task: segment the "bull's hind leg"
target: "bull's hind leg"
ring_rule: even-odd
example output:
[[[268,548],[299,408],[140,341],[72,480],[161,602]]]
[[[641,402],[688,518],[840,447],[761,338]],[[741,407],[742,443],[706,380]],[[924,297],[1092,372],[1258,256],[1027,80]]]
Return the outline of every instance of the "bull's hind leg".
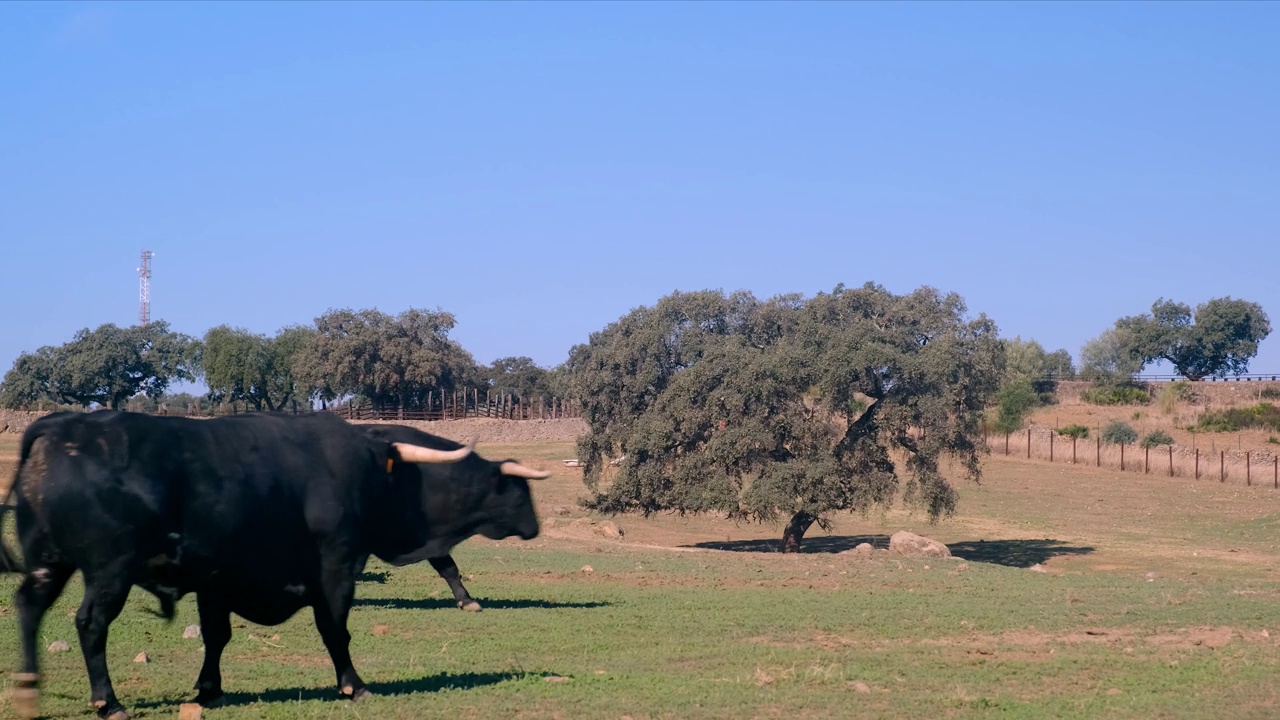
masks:
[[[20,640],[22,647],[22,670],[14,676],[12,700],[15,710],[20,718],[34,718],[39,716],[39,698],[38,633],[44,615],[60,595],[75,569],[62,565],[35,566],[28,574],[16,592],[14,598],[14,604],[18,613]]]
[[[221,704],[223,696],[220,672],[220,656],[233,636],[230,621],[230,611],[222,600],[207,594],[197,594],[197,605],[205,647],[205,658],[195,687],[198,692],[195,702],[205,707],[215,707]]]
[[[106,657],[106,646],[109,626],[120,613],[127,599],[131,585],[122,577],[124,573],[107,572],[103,574],[85,578],[86,589],[83,601],[75,617],[75,622],[91,685],[91,703],[97,710],[98,716],[110,720],[129,720],[129,715],[115,696],[109,674]]]
[[[470,596],[462,582],[458,566],[449,554],[441,557],[433,557],[428,559],[429,563],[448,584],[460,609],[473,612],[478,612],[482,610],[482,606]]]

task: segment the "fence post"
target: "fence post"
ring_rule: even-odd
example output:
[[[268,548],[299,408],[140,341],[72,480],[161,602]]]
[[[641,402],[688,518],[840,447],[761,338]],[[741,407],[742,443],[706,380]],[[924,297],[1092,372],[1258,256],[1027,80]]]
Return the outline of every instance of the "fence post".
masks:
[[[1173,445],[1168,446],[1169,456],[1169,476],[1174,478],[1173,453]]]
[[[1097,448],[1096,467],[1100,467],[1100,466],[1101,437],[1096,438],[1097,442]]]
[[[1247,486],[1251,486],[1251,467],[1250,458],[1251,452],[1246,450],[1246,480]]]
[[[1050,459],[1049,457],[1050,462],[1054,462],[1054,433],[1050,433]]]
[[[1195,471],[1194,476],[1197,481],[1200,477],[1199,470],[1199,464],[1200,452],[1197,447],[1195,450]]]
[[[1125,443],[1120,443],[1120,470],[1124,472],[1125,466]]]
[[[1280,489],[1280,456],[1275,456],[1273,459],[1273,472],[1274,488]]]
[[[1149,464],[1150,448],[1148,445],[1145,449],[1144,464],[1144,474],[1149,474]]]
[[[1031,430],[1029,427],[1027,430],[1027,458],[1030,459],[1031,455]]]
[[[1223,449],[1220,453],[1220,482],[1225,482],[1225,452]]]
[[[1010,433],[1006,433],[1005,442],[1004,453],[1007,457],[1009,454],[1009,447]]]
[[[1077,439],[1074,435],[1072,438],[1072,465],[1076,464],[1076,449]]]

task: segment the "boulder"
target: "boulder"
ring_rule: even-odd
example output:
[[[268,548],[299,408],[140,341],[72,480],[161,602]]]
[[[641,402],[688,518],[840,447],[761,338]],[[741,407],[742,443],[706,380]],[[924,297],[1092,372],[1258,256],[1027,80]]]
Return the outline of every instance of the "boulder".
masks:
[[[908,557],[918,557],[941,558],[951,557],[951,553],[945,544],[929,538],[906,531],[899,531],[890,537],[889,551]]]

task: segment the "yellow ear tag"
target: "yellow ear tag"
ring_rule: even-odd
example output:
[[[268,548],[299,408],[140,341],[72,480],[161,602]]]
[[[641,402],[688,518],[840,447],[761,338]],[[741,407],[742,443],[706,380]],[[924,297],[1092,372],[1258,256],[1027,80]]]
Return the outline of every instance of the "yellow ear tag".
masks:
[[[388,475],[392,472],[393,459],[388,457],[386,466]]]

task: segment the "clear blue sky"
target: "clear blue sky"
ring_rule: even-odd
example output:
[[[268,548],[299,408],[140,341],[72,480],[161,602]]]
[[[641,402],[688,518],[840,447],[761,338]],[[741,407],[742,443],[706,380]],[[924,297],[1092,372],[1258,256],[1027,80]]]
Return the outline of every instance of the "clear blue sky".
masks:
[[[958,292],[1003,330],[1073,352],[1120,316],[1142,312],[1160,295],[1195,304],[1222,294],[1261,302],[1280,328],[1280,3],[671,3],[446,3],[0,3],[0,238],[4,269],[0,372],[22,351],[67,341],[78,328],[136,321],[138,251],[154,249],[153,315],[194,336],[221,322],[269,333],[336,307],[444,308],[458,315],[455,336],[483,362],[511,354],[554,365],[591,332],[675,289],[748,289],[760,296],[876,281],[899,293],[926,284]],[[1251,368],[1280,374],[1280,329]]]

